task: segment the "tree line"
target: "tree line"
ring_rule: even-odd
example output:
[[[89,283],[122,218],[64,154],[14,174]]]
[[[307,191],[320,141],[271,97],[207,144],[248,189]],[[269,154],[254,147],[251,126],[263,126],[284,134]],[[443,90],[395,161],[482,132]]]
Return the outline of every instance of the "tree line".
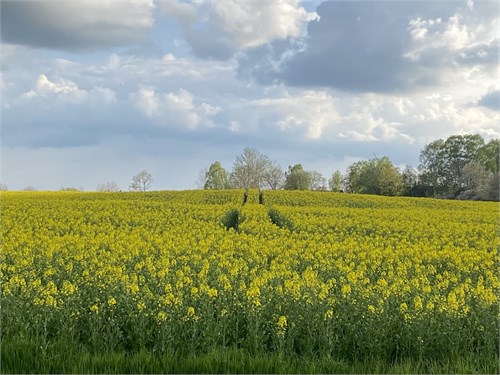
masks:
[[[499,200],[499,169],[500,139],[493,139],[486,143],[480,135],[468,135],[452,135],[445,140],[439,139],[424,146],[420,153],[420,165],[416,168],[407,165],[402,171],[386,156],[355,162],[348,167],[345,173],[336,170],[328,180],[319,172],[305,170],[301,164],[296,164],[284,170],[267,156],[252,148],[245,148],[233,163],[232,170],[228,172],[217,160],[199,173],[198,187],[205,189],[270,189],[331,191],[392,196],[405,196],[476,200]]]
[[[499,171],[500,139],[492,139],[487,143],[479,134],[451,135],[446,140],[438,139],[424,146],[420,153],[420,163],[418,167],[407,166],[402,170],[394,165],[387,156],[373,158],[352,163],[344,173],[336,169],[328,180],[320,172],[305,170],[301,164],[290,165],[286,171],[275,161],[253,148],[246,148],[235,159],[231,171],[227,171],[218,160],[201,170],[197,183],[199,188],[208,189],[237,189],[306,190],[327,191],[394,196],[405,196],[471,200],[499,200],[500,175]],[[153,177],[148,171],[144,170],[132,177],[129,191],[149,191],[153,183]],[[121,191],[116,183],[112,181],[98,185],[97,191],[106,192]],[[62,187],[60,191],[75,191],[80,190],[72,187]],[[0,190],[7,190],[7,185],[0,183]],[[31,191],[36,189],[29,185],[24,190]]]

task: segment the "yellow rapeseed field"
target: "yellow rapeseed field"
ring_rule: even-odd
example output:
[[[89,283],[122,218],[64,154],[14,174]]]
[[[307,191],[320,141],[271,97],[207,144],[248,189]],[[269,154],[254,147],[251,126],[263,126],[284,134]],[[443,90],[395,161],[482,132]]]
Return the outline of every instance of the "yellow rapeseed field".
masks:
[[[362,358],[367,355],[385,358],[426,357],[440,358],[459,353],[498,353],[499,284],[499,261],[498,204],[485,202],[464,202],[312,192],[265,191],[260,198],[257,191],[249,191],[245,205],[243,190],[140,193],[44,193],[38,192],[2,193],[2,237],[0,265],[2,316],[2,340],[17,337],[41,337],[48,342],[64,335],[94,351],[112,348],[119,350],[151,349],[202,352],[219,347],[239,347],[255,353],[270,351],[304,354],[333,354],[347,358]]]

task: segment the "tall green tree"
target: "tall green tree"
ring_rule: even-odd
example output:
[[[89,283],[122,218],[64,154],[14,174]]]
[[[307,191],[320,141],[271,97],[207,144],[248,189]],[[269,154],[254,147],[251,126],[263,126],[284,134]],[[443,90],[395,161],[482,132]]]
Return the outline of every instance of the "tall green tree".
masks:
[[[330,190],[334,192],[338,192],[342,191],[343,177],[342,173],[338,170],[336,170],[332,175],[332,177],[328,180]]]
[[[428,190],[430,195],[439,196],[455,197],[465,189],[460,178],[462,170],[467,164],[480,158],[484,159],[482,164],[489,164],[488,157],[490,149],[483,151],[485,146],[483,138],[477,134],[473,135],[468,134],[464,135],[453,135],[449,137],[444,141],[440,139],[425,146],[420,155],[420,162],[421,180]]]
[[[348,190],[353,193],[372,194],[390,196],[401,195],[403,188],[403,180],[398,168],[394,166],[388,157],[376,158],[365,161],[356,162],[349,166],[346,179]]]
[[[226,189],[228,185],[228,176],[226,171],[218,160],[212,164],[210,166],[208,170],[205,175],[204,189],[214,189],[219,190]]]
[[[500,139],[492,139],[486,144],[478,150],[475,160],[482,165],[486,170],[494,173],[499,172],[500,152]]]
[[[312,180],[310,173],[304,170],[301,164],[296,164],[293,166],[289,166],[286,175],[284,188],[287,190],[307,190],[311,189]]]

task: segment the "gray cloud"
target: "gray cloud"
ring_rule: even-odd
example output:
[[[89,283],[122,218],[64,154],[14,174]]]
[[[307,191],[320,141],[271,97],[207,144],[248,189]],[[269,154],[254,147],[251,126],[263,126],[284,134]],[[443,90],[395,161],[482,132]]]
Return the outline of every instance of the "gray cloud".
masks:
[[[328,2],[320,5],[317,10],[321,20],[310,22],[308,27],[309,41],[306,50],[296,55],[286,64],[283,74],[286,82],[293,85],[329,86],[351,91],[364,91],[385,92],[406,90],[410,88],[437,83],[440,73],[425,68],[435,61],[410,61],[404,56],[412,42],[411,37],[408,32],[408,26],[411,20],[421,18],[425,19],[448,18],[456,9],[455,3],[390,2]],[[303,70],[305,74],[297,74]]]
[[[145,40],[145,31],[153,25],[154,20],[152,15],[153,7],[148,1],[131,2],[127,1],[116,1],[108,3],[97,1],[1,1],[1,20],[2,42],[42,48],[56,49],[72,51],[87,50],[95,50],[109,47],[134,44]]]
[[[246,52],[239,60],[239,72],[241,77],[251,77],[259,83],[273,84],[278,81],[287,85],[303,87],[326,87],[355,92],[399,92],[438,85],[461,65],[493,64],[498,48],[498,39],[484,31],[484,20],[491,22],[495,14],[491,4],[478,4],[473,10],[466,7],[465,2],[398,2],[364,1],[360,2],[332,1],[320,4],[316,9],[320,19],[310,21],[307,28],[308,34],[304,41],[305,47],[289,42],[288,46],[274,43],[270,46],[261,46]]]
[[[496,111],[500,111],[500,90],[495,90],[491,92],[482,97],[479,102],[480,105],[494,110]]]

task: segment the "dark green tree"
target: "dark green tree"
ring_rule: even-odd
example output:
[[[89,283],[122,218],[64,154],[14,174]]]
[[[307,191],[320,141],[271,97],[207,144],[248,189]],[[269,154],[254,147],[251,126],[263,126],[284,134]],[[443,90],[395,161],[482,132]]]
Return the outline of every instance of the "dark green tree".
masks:
[[[346,183],[349,191],[354,193],[371,194],[390,196],[401,195],[403,188],[403,180],[398,168],[394,166],[388,157],[376,158],[365,161],[360,161],[353,164],[348,168]]]
[[[409,196],[414,196],[418,195],[417,191],[418,187],[418,183],[419,177],[417,171],[411,166],[407,165],[402,173],[403,189],[402,195]]]
[[[301,164],[295,164],[293,167],[289,165],[288,171],[285,175],[285,183],[284,188],[287,190],[307,190],[311,189],[311,184],[312,182],[310,173],[304,170]]]
[[[486,170],[494,173],[499,171],[500,146],[500,139],[492,139],[486,144],[478,150],[475,160],[482,165]]]
[[[464,189],[460,176],[465,165],[473,161],[478,161],[483,165],[488,165],[495,162],[489,161],[489,156],[494,148],[494,144],[485,149],[484,139],[479,135],[468,135],[453,135],[449,137],[444,141],[440,139],[425,146],[420,155],[420,159],[421,183],[425,185],[428,191],[429,195],[437,196],[454,197],[458,196]]]

